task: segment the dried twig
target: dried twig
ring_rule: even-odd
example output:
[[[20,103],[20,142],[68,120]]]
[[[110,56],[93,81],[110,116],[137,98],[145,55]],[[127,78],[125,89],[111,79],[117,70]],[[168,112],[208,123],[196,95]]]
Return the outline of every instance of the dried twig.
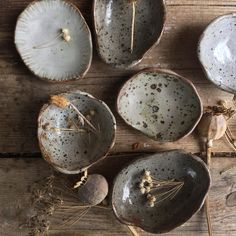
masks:
[[[135,26],[136,10],[136,6],[137,0],[130,0],[132,5],[132,18],[131,33],[131,38],[130,51],[132,54],[134,46],[134,42]]]
[[[138,232],[136,230],[133,226],[127,225],[128,230],[129,229],[133,236],[139,236]]]

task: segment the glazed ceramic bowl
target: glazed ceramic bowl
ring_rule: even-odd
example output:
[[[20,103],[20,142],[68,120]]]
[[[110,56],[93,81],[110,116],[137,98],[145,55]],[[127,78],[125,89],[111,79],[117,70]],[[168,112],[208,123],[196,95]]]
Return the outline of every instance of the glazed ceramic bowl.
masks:
[[[199,121],[202,115],[202,106],[200,98],[196,90],[191,82],[172,72],[168,71],[152,69],[148,69],[140,72],[129,79],[122,87],[118,96],[117,103],[117,110],[126,123],[152,139],[163,142],[176,141],[191,133]]]
[[[118,175],[115,180],[112,195],[112,206],[115,214],[122,223],[139,227],[148,232],[153,233],[166,233],[181,225],[191,218],[193,214],[197,212],[202,206],[210,186],[210,175],[206,165],[200,158],[186,153],[182,151],[175,150],[156,154],[146,157],[141,158],[133,162],[123,169]],[[169,198],[160,202],[153,207],[148,206],[146,203],[146,196],[141,193],[139,188],[139,184],[143,175],[144,170],[150,171],[151,175],[160,180],[169,180],[173,179],[184,182],[182,189],[173,198]]]
[[[80,112],[82,114],[88,118],[96,130],[91,130],[89,126],[81,125],[80,115],[70,106],[62,108],[50,103],[43,106],[38,119],[38,136],[40,148],[44,158],[47,161],[58,170],[63,173],[70,174],[76,174],[83,171],[105,157],[113,146],[115,141],[116,121],[111,111],[105,103],[84,92],[77,91],[77,92],[61,94],[60,97],[64,97],[74,105]]]
[[[90,66],[92,58],[92,41],[90,31],[79,9],[69,2],[62,0],[48,0],[44,1],[35,1],[28,6],[21,14],[18,19],[15,31],[15,41],[16,47],[25,64],[38,77],[43,78],[51,82],[60,82],[82,78],[87,72]]]
[[[198,52],[199,58],[208,79],[220,88],[226,91],[236,94],[236,63],[235,65],[236,58],[236,43],[235,39],[236,35],[236,13],[226,15],[222,16],[214,20],[206,29],[200,39]]]
[[[133,19],[132,15],[133,13],[132,2],[128,0],[94,0],[94,6],[93,10],[94,18],[94,25],[95,29],[98,52],[105,63],[110,64],[117,67],[126,68],[132,67],[141,61],[144,56],[152,47],[158,43],[163,31],[165,19],[165,4],[163,0],[153,0],[137,1],[135,8],[136,10],[134,26],[134,42],[133,51],[131,51],[132,20]]]

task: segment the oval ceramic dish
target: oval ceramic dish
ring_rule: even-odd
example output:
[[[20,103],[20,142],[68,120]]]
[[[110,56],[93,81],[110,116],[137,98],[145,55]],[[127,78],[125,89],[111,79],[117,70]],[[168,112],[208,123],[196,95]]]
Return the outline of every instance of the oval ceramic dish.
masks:
[[[135,7],[134,36],[134,40],[133,51],[131,51],[132,21],[133,17],[132,16],[133,12],[132,1],[128,0],[94,0],[94,6],[93,10],[94,18],[94,23],[96,35],[96,39],[98,47],[98,51],[103,61],[108,64],[118,67],[126,68],[134,66],[141,61],[147,51],[149,51],[152,47],[158,43],[164,29],[165,15],[165,4],[163,0],[154,0],[136,1]]]
[[[21,14],[18,19],[15,31],[15,43],[18,51],[25,63],[34,74],[41,78],[43,78],[53,82],[60,82],[82,78],[87,72],[90,66],[92,58],[92,41],[90,31],[79,9],[69,2],[62,0],[45,0],[43,1],[36,1],[30,4]]]
[[[140,131],[147,136],[155,140],[164,142],[171,141],[175,141],[191,133],[199,121],[202,115],[202,106],[200,98],[192,83],[173,72],[153,69],[145,70],[135,75],[124,84],[119,93],[117,101],[117,106],[118,112],[127,124]]]
[[[115,179],[112,195],[112,206],[115,214],[122,223],[139,227],[148,232],[153,233],[166,233],[181,225],[191,218],[193,214],[197,212],[202,206],[210,186],[210,175],[206,165],[200,158],[186,153],[182,151],[175,150],[156,154],[136,160],[121,171]],[[156,203],[154,207],[150,207],[146,201],[146,195],[141,193],[139,186],[143,176],[144,170],[149,171],[152,177],[164,181],[174,179],[179,181],[183,181],[184,185],[174,197],[160,201],[160,193],[156,195],[157,200],[160,203]]]
[[[58,170],[63,173],[70,174],[75,174],[83,171],[105,157],[114,144],[115,140],[116,122],[112,113],[105,103],[84,92],[75,92],[71,93],[66,93],[55,97],[64,97],[72,104],[62,108],[51,103],[43,106],[38,119],[38,136],[40,148],[45,159]],[[73,107],[75,107],[92,125],[88,126]],[[96,129],[90,129],[93,126]]]
[[[214,20],[206,29],[200,39],[198,53],[200,61],[203,67],[208,79],[220,88],[226,91],[230,92],[234,94],[236,93],[236,40],[235,42],[236,34],[236,14],[232,14],[224,15]]]

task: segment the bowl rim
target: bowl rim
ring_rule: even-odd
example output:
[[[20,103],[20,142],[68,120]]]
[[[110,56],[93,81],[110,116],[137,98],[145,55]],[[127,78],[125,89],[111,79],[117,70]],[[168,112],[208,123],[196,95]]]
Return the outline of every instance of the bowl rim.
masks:
[[[116,139],[116,135],[117,125],[115,117],[111,110],[106,103],[101,100],[96,98],[92,95],[86,92],[85,92],[78,90],[77,90],[69,92],[61,93],[58,95],[79,94],[80,94],[88,97],[100,103],[106,108],[111,117],[113,123],[112,128],[113,126],[113,135],[111,139],[110,145],[106,148],[100,158],[88,165],[84,166],[79,169],[73,170],[71,171],[63,169],[52,161],[50,155],[45,149],[41,141],[41,139],[42,133],[40,136],[39,132],[39,128],[41,125],[40,119],[45,111],[50,108],[51,104],[49,102],[43,105],[38,116],[38,122],[37,120],[38,126],[37,132],[38,142],[42,155],[42,157],[53,167],[58,171],[64,174],[71,174],[69,175],[78,174],[83,172],[86,170],[104,159],[108,156],[110,152],[113,148],[115,144]]]
[[[89,43],[90,45],[91,53],[89,56],[89,62],[86,67],[83,73],[80,74],[82,75],[70,76],[70,78],[65,77],[63,80],[54,80],[47,77],[41,76],[35,73],[29,65],[24,62],[26,61],[22,58],[18,44],[16,42],[16,33],[19,20],[23,17],[23,13],[36,3],[44,2],[44,0],[34,0],[26,6],[17,18],[15,27],[14,32],[14,42],[16,50],[18,53],[21,59],[21,60],[24,64],[29,70],[33,75],[42,80],[45,81],[49,82],[53,84],[56,83],[60,83],[60,84],[78,80],[83,79],[88,72],[91,66],[93,57],[93,50],[92,35],[89,27],[84,17],[78,7],[73,3],[67,0],[56,0],[62,2],[63,2],[68,5],[76,11],[81,18],[84,23],[85,29],[86,27],[86,31],[85,33],[87,34]],[[52,1],[54,0],[50,0]]]
[[[192,133],[200,121],[203,114],[203,106],[201,98],[196,88],[192,82],[188,79],[168,69],[148,68],[146,68],[133,75],[126,81],[123,84],[120,88],[118,94],[116,102],[116,108],[117,112],[124,122],[130,127],[131,127],[136,130],[140,133],[149,138],[155,141],[161,142],[162,143],[175,142],[180,140],[186,137]],[[192,128],[183,134],[180,138],[173,140],[169,140],[161,141],[157,139],[151,137],[145,134],[141,131],[135,128],[130,124],[126,121],[120,113],[119,106],[120,99],[122,95],[122,93],[125,88],[129,84],[131,80],[135,79],[140,75],[147,72],[151,72],[161,74],[165,74],[172,75],[177,77],[184,82],[190,86],[193,90],[198,101],[200,109],[198,118],[197,119],[193,124]]]
[[[114,180],[113,181],[111,192],[111,202],[113,213],[120,223],[130,226],[138,227],[147,232],[150,233],[158,234],[167,233],[179,227],[185,223],[195,214],[202,208],[205,202],[212,183],[212,180],[210,170],[205,162],[199,157],[182,149],[174,149],[172,150],[167,150],[147,155],[140,156],[140,157],[132,161],[131,161],[123,167],[122,168],[116,176]],[[123,172],[131,165],[133,165],[139,162],[140,161],[147,160],[152,157],[156,156],[156,158],[158,158],[157,156],[162,155],[166,153],[176,153],[178,152],[180,154],[187,155],[195,161],[201,164],[205,170],[208,177],[208,185],[206,191],[206,192],[199,207],[196,207],[196,208],[193,212],[190,217],[186,217],[186,219],[181,223],[177,224],[177,226],[170,230],[164,231],[158,231],[160,232],[150,230],[142,227],[126,220],[121,218],[117,212],[115,205],[113,196],[114,194],[115,188],[115,184],[122,173]]]
[[[95,19],[96,7],[95,9],[98,0],[93,0],[92,13],[92,18],[93,30],[95,35],[94,39],[95,37],[96,50],[99,56],[103,62],[104,63],[111,66],[115,68],[128,70],[139,64],[142,61],[146,54],[147,54],[155,47],[159,44],[161,40],[164,33],[167,19],[167,7],[166,0],[156,0],[159,1],[162,5],[162,11],[163,15],[162,20],[162,29],[159,35],[156,39],[154,43],[137,59],[128,64],[123,64],[119,65],[112,63],[107,63],[105,59],[102,55],[99,49],[100,47],[99,48],[98,37],[97,39],[98,32],[96,28],[96,23]]]
[[[201,50],[202,48],[202,44],[206,36],[206,31],[210,29],[213,26],[222,20],[223,20],[226,18],[236,18],[236,13],[232,12],[233,13],[229,13],[221,15],[217,17],[212,20],[208,24],[205,28],[200,37],[198,42],[197,51],[198,59],[205,75],[208,81],[209,81],[222,90],[233,94],[236,94],[236,90],[222,84],[217,83],[212,77],[206,68],[202,58],[203,58],[203,53],[202,55],[203,50]]]

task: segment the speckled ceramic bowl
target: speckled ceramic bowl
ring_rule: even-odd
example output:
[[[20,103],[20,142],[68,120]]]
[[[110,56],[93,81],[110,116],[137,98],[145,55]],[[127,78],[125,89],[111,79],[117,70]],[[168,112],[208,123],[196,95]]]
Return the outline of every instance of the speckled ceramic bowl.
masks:
[[[236,40],[235,42],[236,35],[236,14],[234,13],[232,14],[224,15],[214,20],[206,29],[200,39],[198,52],[199,58],[208,79],[220,88],[231,93],[236,94]]]
[[[90,31],[83,17],[78,8],[71,3],[63,0],[46,0],[42,1],[34,1],[22,12],[17,21],[15,32],[15,41],[16,47],[23,60],[30,70],[37,76],[52,82],[60,82],[82,78],[87,72],[91,64],[92,58],[92,40]],[[66,30],[68,34],[63,34],[62,30]]]
[[[193,214],[197,212],[202,206],[210,186],[210,174],[204,162],[198,157],[188,154],[183,151],[169,151],[142,158],[133,162],[121,171],[115,179],[112,195],[112,205],[115,214],[120,221],[125,224],[137,226],[150,233],[166,233],[181,225],[191,218]],[[157,179],[163,180],[174,179],[180,181],[184,181],[184,185],[175,197],[171,199],[167,199],[157,204],[152,208],[146,204],[146,196],[140,193],[139,184],[143,175],[144,169],[150,171],[153,176]]]
[[[94,22],[98,51],[103,61],[117,67],[127,68],[135,65],[141,61],[147,51],[149,51],[152,47],[158,43],[163,31],[165,19],[165,4],[164,0],[153,0],[137,1],[136,6],[136,11],[134,35],[134,44],[133,51],[131,52],[132,18],[133,9],[131,1],[127,0],[94,0],[94,6],[93,10],[94,16]]]
[[[47,104],[43,106],[38,119],[38,136],[40,148],[45,159],[47,161],[58,170],[63,173],[70,174],[75,174],[83,171],[105,157],[113,146],[115,141],[116,122],[112,113],[106,104],[86,93],[78,91],[77,92],[61,94],[60,96],[62,96],[69,100],[83,115],[89,118],[96,129],[96,132],[90,132],[92,130],[80,125],[80,120],[76,111],[69,106],[61,108],[53,104]]]
[[[121,89],[117,101],[117,106],[118,112],[127,124],[140,131],[147,136],[155,140],[163,142],[171,141],[175,141],[191,133],[199,121],[202,115],[202,106],[200,98],[196,90],[191,82],[172,72],[153,69],[148,69],[137,74],[127,81]]]

